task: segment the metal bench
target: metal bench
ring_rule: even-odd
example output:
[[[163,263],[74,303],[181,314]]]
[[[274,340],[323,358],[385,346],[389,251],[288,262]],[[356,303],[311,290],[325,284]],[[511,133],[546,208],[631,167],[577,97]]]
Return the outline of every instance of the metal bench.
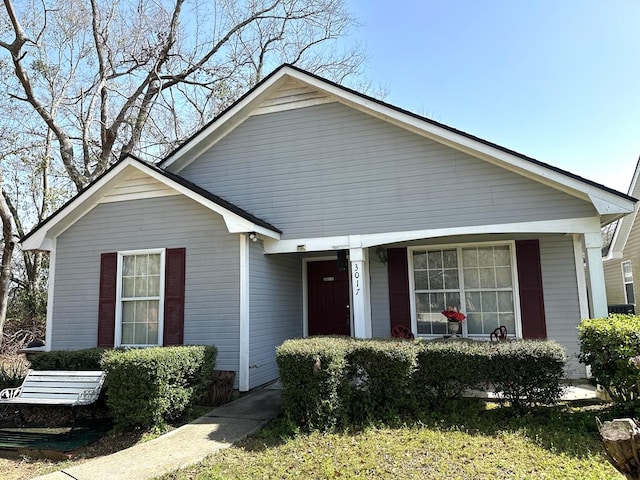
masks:
[[[29,370],[21,386],[0,391],[0,406],[9,404],[18,405],[63,406],[72,407],[90,405],[96,402],[99,397],[106,373],[102,371],[43,371]],[[75,409],[72,408],[73,414],[73,427],[76,419]],[[20,418],[24,422],[22,414],[19,410]]]

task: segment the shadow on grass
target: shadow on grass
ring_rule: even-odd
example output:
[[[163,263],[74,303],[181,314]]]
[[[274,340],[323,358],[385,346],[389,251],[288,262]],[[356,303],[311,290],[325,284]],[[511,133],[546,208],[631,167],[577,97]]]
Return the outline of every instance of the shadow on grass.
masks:
[[[616,411],[611,405],[587,401],[575,401],[554,406],[530,408],[525,414],[514,411],[510,406],[500,406],[477,399],[462,399],[432,408],[417,419],[399,417],[391,421],[365,424],[332,432],[347,436],[353,436],[370,427],[383,427],[395,429],[412,428],[416,427],[437,430],[445,433],[449,431],[464,432],[471,435],[498,437],[505,433],[517,433],[523,435],[538,446],[557,453],[562,453],[577,458],[585,458],[600,450],[600,439],[596,423],[596,416],[603,421],[621,417],[624,412]],[[305,433],[281,415],[272,421],[258,433],[238,443],[238,447],[251,452],[260,452],[280,446]]]

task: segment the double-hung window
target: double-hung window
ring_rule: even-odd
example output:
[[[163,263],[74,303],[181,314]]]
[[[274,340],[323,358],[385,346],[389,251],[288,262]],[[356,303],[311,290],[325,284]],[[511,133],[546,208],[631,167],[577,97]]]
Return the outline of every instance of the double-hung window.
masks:
[[[621,263],[626,303],[629,304],[635,304],[635,298],[634,291],[633,278],[632,261],[625,261]]]
[[[145,250],[143,251],[119,252],[118,257],[117,302],[116,323],[116,346],[155,346],[162,345],[165,250]]]
[[[446,318],[440,313],[449,307],[454,307],[466,314],[467,318],[463,325],[464,332],[469,336],[487,336],[496,328],[504,324],[511,336],[519,331],[517,301],[517,291],[513,243],[503,243],[436,247],[412,247],[410,258],[412,278],[412,309],[416,319],[418,335],[442,335],[447,333]]]

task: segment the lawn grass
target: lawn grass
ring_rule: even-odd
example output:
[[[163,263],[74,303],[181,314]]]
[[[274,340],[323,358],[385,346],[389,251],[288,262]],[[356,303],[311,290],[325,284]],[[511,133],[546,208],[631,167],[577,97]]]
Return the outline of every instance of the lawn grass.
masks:
[[[508,408],[482,410],[472,403],[460,404],[447,413],[434,413],[412,424],[389,426],[371,426],[354,431],[324,434],[320,433],[303,434],[292,429],[283,419],[277,419],[256,435],[229,449],[220,452],[194,467],[164,476],[163,480],[282,479],[507,479],[624,479],[603,457],[595,422],[596,414],[603,420],[611,418],[605,408],[561,406],[536,410],[523,417],[512,416]]]
[[[236,446],[219,452],[196,466],[164,476],[163,480],[282,479],[491,479],[625,479],[604,459],[595,421],[596,415],[603,421],[627,415],[612,411],[607,405],[568,405],[532,410],[529,414],[517,417],[510,409],[474,400],[467,400],[450,405],[447,412],[433,412],[416,421],[367,427],[336,433],[301,433],[281,418],[276,419],[264,429]],[[78,452],[74,459],[62,462],[26,458],[0,459],[0,478],[8,480],[22,480],[80,463],[87,459],[109,454],[153,437],[140,432],[114,432]]]

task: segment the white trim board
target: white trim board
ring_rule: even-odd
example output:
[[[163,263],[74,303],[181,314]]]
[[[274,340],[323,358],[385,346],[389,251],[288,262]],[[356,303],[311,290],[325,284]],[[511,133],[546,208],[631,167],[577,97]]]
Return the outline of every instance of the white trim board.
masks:
[[[51,250],[53,245],[51,241],[68,229],[103,200],[105,196],[132,175],[141,172],[190,199],[200,204],[223,217],[229,233],[236,233],[255,232],[268,238],[279,239],[281,234],[256,224],[225,208],[172,180],[139,161],[129,158],[123,160],[94,184],[75,198],[46,223],[25,240],[22,244],[23,250]]]
[[[361,247],[365,248],[375,246],[424,239],[451,236],[483,234],[556,233],[566,234],[577,233],[589,233],[600,232],[599,222],[597,217],[586,218],[487,225],[468,226],[370,234],[337,236],[331,237],[307,238],[276,240],[265,238],[264,243],[265,253],[270,254],[299,252],[304,251],[308,252],[347,249]]]

